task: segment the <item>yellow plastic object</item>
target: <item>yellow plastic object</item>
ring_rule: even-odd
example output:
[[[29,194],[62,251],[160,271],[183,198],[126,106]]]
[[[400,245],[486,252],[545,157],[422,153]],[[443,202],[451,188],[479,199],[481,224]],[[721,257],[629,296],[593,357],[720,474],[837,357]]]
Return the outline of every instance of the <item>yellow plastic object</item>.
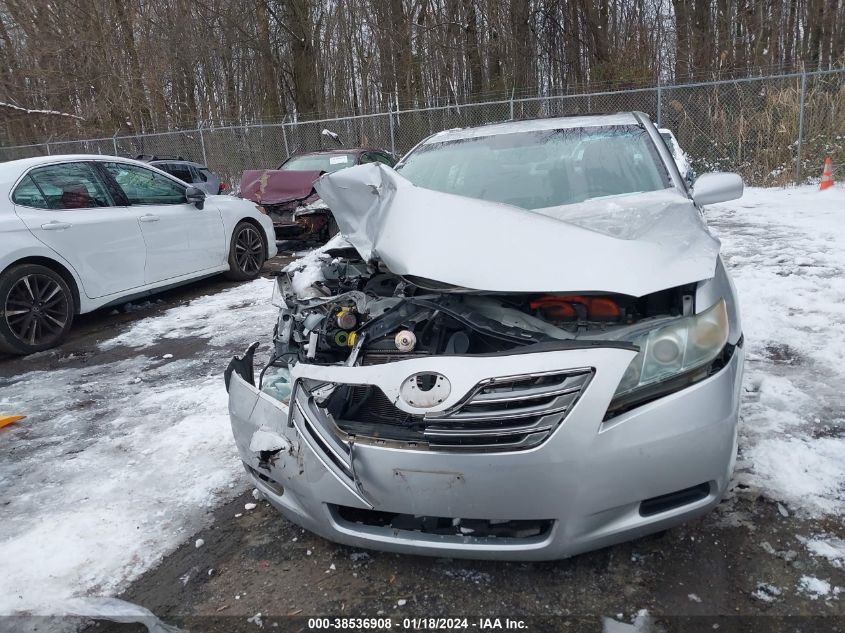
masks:
[[[357,334],[354,332],[350,332],[347,339],[347,344],[349,348],[354,347],[355,342],[357,338]]]
[[[0,416],[0,428],[10,425],[21,420],[27,416],[19,415],[14,415],[12,416]]]

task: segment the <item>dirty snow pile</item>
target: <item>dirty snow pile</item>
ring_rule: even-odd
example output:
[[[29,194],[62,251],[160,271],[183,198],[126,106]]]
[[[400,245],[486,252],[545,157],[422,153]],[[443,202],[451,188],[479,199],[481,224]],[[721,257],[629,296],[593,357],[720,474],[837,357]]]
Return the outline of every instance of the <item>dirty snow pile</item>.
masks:
[[[0,505],[4,509],[0,544],[0,615],[18,611],[46,614],[61,613],[72,595],[113,595],[208,522],[210,510],[242,490],[246,483],[231,435],[222,372],[232,354],[240,352],[252,341],[269,337],[277,312],[270,302],[273,281],[259,279],[138,321],[100,348],[128,347],[121,360],[97,362],[96,354],[80,367],[77,359],[56,357],[54,370],[31,371],[0,381],[0,410],[26,413],[28,419],[3,431]],[[195,338],[198,349],[188,358],[179,358],[176,338],[183,345]]]
[[[747,189],[742,199],[708,208],[706,214],[712,230],[722,241],[722,254],[736,284],[741,307],[747,358],[736,480],[759,489],[803,517],[841,514],[845,508],[845,366],[845,192],[841,186],[821,192],[814,186],[783,189]]]
[[[314,283],[324,281],[322,269],[324,264],[332,258],[326,252],[335,249],[351,247],[349,243],[342,235],[338,233],[322,246],[312,251],[301,258],[291,263],[284,270],[292,274],[291,287],[294,293],[299,296],[306,296],[312,292],[311,288]]]
[[[285,272],[291,273],[291,288],[297,296],[307,296],[312,285],[319,281],[324,281],[323,274],[323,265],[331,259],[326,251],[341,248],[348,248],[351,244],[339,233],[320,247],[315,249],[303,257],[292,262],[285,267]]]

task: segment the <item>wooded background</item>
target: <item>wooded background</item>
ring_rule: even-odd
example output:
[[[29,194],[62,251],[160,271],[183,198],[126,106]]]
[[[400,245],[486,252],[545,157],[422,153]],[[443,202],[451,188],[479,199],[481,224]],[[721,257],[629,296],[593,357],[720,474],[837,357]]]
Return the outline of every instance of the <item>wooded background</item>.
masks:
[[[397,0],[146,0],[134,3],[112,0],[0,0],[0,143],[6,145],[119,133],[138,133],[261,121],[294,120],[478,101],[498,95],[525,96],[701,80],[840,66],[845,62],[845,0]]]

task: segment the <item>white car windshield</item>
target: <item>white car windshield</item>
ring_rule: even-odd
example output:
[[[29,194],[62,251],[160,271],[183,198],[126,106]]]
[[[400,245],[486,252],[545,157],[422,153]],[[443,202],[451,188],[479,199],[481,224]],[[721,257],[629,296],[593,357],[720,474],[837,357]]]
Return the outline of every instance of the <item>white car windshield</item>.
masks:
[[[400,169],[403,176],[419,187],[532,209],[572,204],[592,199],[665,189],[671,186],[668,174],[647,132],[638,125],[562,129],[512,133],[426,143],[408,155]]]

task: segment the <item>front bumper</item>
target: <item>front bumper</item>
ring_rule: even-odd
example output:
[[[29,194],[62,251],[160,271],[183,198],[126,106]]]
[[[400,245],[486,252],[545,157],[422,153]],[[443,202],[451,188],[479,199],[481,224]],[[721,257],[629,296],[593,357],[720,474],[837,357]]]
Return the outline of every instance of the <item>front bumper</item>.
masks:
[[[299,373],[340,382],[358,382],[367,369],[366,381],[378,381],[387,395],[408,375],[434,367],[452,379],[456,398],[466,393],[479,377],[509,376],[530,371],[592,367],[595,375],[557,429],[539,447],[505,452],[411,450],[384,445],[356,443],[348,453],[334,450],[344,442],[328,437],[304,405],[289,416],[288,406],[263,393],[234,373],[231,377],[229,407],[235,440],[249,475],[268,500],[292,521],[331,540],[355,546],[426,555],[523,560],[558,559],[662,530],[704,513],[717,504],[729,482],[734,463],[743,353],[738,347],[725,368],[701,382],[602,423],[607,406],[634,352],[624,349],[596,348],[492,357],[448,357],[405,360],[375,368],[298,366]],[[526,537],[468,533],[447,534],[381,525],[365,518],[379,513],[503,522],[539,522],[547,528]],[[646,513],[642,502],[687,489],[702,491],[678,505],[651,505]],[[285,449],[273,454],[262,452],[254,439],[258,431],[284,439]],[[351,475],[343,466],[352,462]]]
[[[328,224],[328,216],[324,213],[318,212],[296,216],[294,209],[288,209],[280,211],[271,208],[268,212],[273,222],[276,239],[283,240],[305,240],[318,238],[324,233]]]

